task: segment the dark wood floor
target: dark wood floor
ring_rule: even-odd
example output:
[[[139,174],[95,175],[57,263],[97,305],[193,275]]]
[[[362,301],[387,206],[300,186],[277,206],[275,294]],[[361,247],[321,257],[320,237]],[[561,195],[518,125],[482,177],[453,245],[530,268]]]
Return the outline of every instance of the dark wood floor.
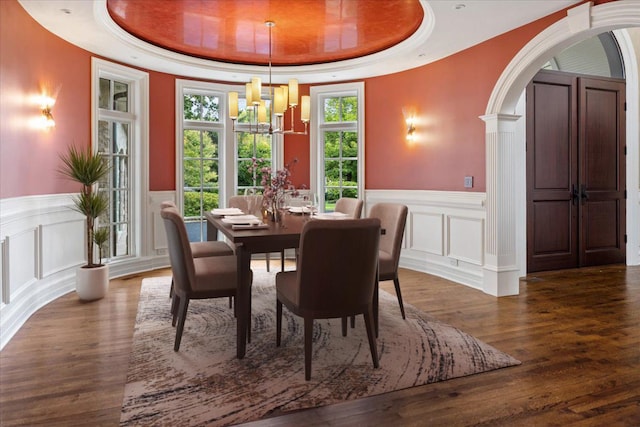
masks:
[[[640,267],[608,266],[578,270],[538,273],[522,280],[520,296],[497,298],[429,275],[403,270],[400,277],[405,301],[441,320],[458,327],[522,361],[520,366],[300,412],[252,423],[256,426],[328,425],[333,426],[391,425],[396,426],[446,425],[563,426],[640,426]],[[32,316],[0,354],[0,425],[95,425],[114,426],[118,424],[141,279],[153,275],[169,275],[168,269],[112,281],[108,298],[92,303],[80,303],[73,292],[51,303]],[[382,287],[393,293],[392,282],[384,282]]]

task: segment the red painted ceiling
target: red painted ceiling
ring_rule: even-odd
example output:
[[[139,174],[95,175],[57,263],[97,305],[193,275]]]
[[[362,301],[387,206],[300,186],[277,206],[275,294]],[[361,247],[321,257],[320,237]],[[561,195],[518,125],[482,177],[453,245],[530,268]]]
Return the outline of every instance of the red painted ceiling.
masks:
[[[268,63],[269,47],[269,29],[264,22],[269,20],[275,22],[272,32],[272,65],[296,65],[324,63],[355,58],[381,51],[399,43],[413,34],[423,21],[423,10],[418,0],[175,0],[107,0],[107,8],[113,20],[125,30],[138,38],[167,49],[192,56],[226,62],[263,65]]]

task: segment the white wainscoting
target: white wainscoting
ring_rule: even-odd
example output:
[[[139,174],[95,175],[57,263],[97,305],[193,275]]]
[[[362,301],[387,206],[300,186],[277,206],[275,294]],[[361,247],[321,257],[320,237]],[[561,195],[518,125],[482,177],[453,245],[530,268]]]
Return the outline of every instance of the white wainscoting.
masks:
[[[72,209],[73,204],[70,194],[53,195],[0,199],[0,350],[5,345],[31,315],[41,307],[75,288],[75,269],[84,262],[84,218]],[[365,213],[368,206],[380,202],[396,202],[405,204],[410,208],[400,263],[402,267],[434,274],[482,290],[482,276],[485,212],[484,207],[485,193],[374,190],[366,192]],[[147,271],[168,266],[167,244],[159,206],[163,200],[175,200],[175,191],[148,192],[146,216],[148,235],[143,237],[138,247],[148,248],[148,253],[139,253],[135,256],[109,262],[111,278]]]
[[[372,204],[384,202],[407,204],[409,210],[400,262],[401,267],[436,275],[478,289],[483,290],[483,273],[486,211],[485,210],[486,193],[409,190],[367,190],[365,209],[367,215]]]
[[[0,350],[4,347],[30,316],[43,306],[57,298],[75,289],[75,269],[85,261],[84,217],[72,209],[72,195],[68,194],[0,199]],[[161,201],[175,198],[175,192],[154,192],[149,198],[146,221],[151,221],[153,232],[151,236],[142,236],[150,241],[138,243],[138,247],[152,248],[149,254],[140,253],[135,256],[109,262],[111,278],[169,266],[163,226],[159,216],[159,205]]]

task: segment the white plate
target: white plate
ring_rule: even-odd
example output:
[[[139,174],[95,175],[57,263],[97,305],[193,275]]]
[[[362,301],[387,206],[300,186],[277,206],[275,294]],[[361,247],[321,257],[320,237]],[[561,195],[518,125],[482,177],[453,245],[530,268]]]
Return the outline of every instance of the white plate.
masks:
[[[294,213],[308,213],[310,212],[309,208],[305,207],[299,207],[293,206],[289,208],[289,212]]]

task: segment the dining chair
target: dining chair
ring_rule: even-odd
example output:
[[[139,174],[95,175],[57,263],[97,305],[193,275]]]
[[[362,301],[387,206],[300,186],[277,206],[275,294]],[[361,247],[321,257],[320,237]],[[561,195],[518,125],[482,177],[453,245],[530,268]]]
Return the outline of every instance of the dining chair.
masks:
[[[233,248],[223,241],[216,241],[212,241],[190,242],[191,251],[194,258],[208,257],[213,256],[226,256],[235,254]],[[177,211],[177,207],[173,201],[163,201],[160,205],[161,210],[167,208],[175,208]],[[173,296],[174,283],[172,278],[170,290],[170,297]],[[176,302],[172,301],[171,313],[174,314],[176,308]],[[230,298],[229,304],[232,303]]]
[[[303,318],[304,330],[305,378],[310,381],[311,372],[312,344],[314,319],[343,318],[342,333],[346,337],[346,317],[363,314],[374,368],[379,366],[373,320],[373,300],[377,269],[380,234],[380,220],[373,218],[366,219],[350,219],[339,221],[309,221],[303,227],[300,239],[298,267],[296,271],[279,272],[276,276],[276,344],[280,347],[281,339],[283,304],[292,313]]]
[[[173,320],[177,317],[177,325],[174,346],[174,352],[179,350],[188,308],[190,300],[224,297],[236,297],[238,287],[237,260],[234,255],[194,258],[193,256],[184,221],[180,213],[175,208],[169,207],[161,210],[168,242],[170,260],[174,281],[174,298],[179,304]],[[247,280],[252,280],[252,274],[250,273]]]
[[[355,219],[361,218],[362,211],[363,207],[363,201],[355,198],[342,197],[337,200],[334,211],[343,213],[348,215]]]
[[[379,281],[393,280],[403,320],[406,319],[400,287],[398,275],[398,269],[402,243],[408,212],[408,207],[402,204],[390,203],[377,203],[372,206],[369,212],[369,218],[376,218],[380,220],[382,229],[386,231],[380,237],[379,260]]]
[[[228,207],[237,208],[248,214],[252,214],[261,219],[262,217],[263,195],[239,195],[237,196],[231,196],[228,201]],[[267,273],[270,271],[270,253],[265,253]],[[284,251],[281,251],[281,271],[283,271],[285,262]]]

